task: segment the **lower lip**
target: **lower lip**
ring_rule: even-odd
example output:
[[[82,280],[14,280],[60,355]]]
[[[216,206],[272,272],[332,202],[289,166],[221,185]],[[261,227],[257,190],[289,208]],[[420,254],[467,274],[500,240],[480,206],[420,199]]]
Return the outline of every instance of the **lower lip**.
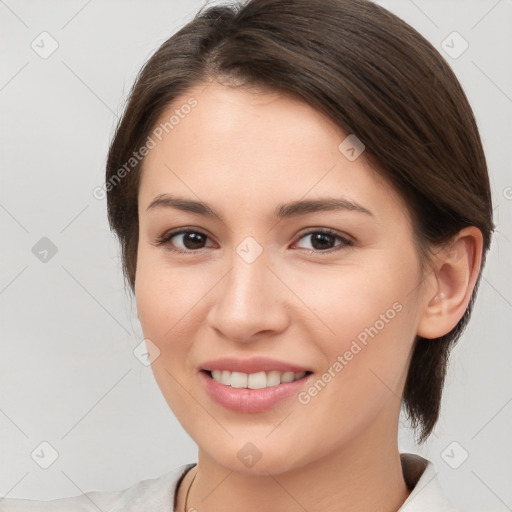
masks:
[[[261,389],[234,388],[217,382],[204,371],[200,371],[199,376],[211,398],[219,404],[233,411],[245,413],[255,413],[265,411],[273,407],[282,400],[298,393],[312,374],[308,374],[301,378],[295,381]]]

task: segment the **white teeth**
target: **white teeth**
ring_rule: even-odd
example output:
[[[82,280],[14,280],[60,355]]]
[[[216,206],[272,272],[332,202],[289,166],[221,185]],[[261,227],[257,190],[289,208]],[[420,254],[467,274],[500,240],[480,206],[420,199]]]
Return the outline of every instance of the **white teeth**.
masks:
[[[231,385],[231,372],[227,371],[222,371],[222,373],[220,381],[223,384],[227,385]]]
[[[292,382],[294,379],[294,373],[292,372],[285,372],[281,377],[281,382],[283,383]]]
[[[271,371],[266,374],[266,385],[270,387],[272,386],[279,385],[281,381],[281,373],[278,371]]]
[[[225,370],[212,370],[211,374],[213,379],[222,384],[236,388],[263,389],[263,388],[276,386],[282,383],[288,383],[302,378],[307,372],[282,372],[276,371],[264,372],[260,372],[252,374],[248,374],[241,372],[232,372]]]
[[[252,374],[248,374],[247,383],[247,387],[250,389],[261,389],[266,387],[267,385],[267,378],[265,372],[257,372],[259,373]]]
[[[232,372],[231,375],[230,386],[236,388],[247,388],[247,382],[248,378],[247,374],[239,372]]]

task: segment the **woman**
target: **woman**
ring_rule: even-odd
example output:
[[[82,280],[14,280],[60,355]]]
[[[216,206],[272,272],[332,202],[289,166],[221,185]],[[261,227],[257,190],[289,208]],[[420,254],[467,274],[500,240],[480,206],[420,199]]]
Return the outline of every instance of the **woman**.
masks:
[[[413,454],[400,454],[396,438],[402,403],[422,443],[429,437],[438,419],[448,354],[468,322],[493,229],[491,197],[485,159],[471,108],[454,74],[430,43],[396,16],[366,0],[253,0],[241,5],[209,7],[161,46],[140,72],[110,148],[105,184],[110,224],[120,240],[127,283],[133,291],[155,378],[169,406],[198,446],[198,462],[118,492],[94,492],[49,503],[4,499],[0,510],[105,510],[245,511],[264,510],[453,511],[442,495],[432,463]]]

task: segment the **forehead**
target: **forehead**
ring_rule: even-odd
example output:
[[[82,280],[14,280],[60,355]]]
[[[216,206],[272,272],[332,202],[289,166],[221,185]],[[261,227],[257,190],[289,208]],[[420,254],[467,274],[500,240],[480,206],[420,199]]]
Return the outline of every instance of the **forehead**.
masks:
[[[172,126],[167,126],[168,132],[161,135],[171,144],[179,144],[186,141],[188,146],[194,144],[210,150],[212,155],[229,148],[230,157],[234,156],[236,148],[242,149],[245,160],[256,156],[261,159],[269,160],[273,156],[290,155],[291,148],[298,154],[308,147],[331,154],[337,154],[337,148],[332,146],[332,140],[337,141],[346,136],[333,122],[306,103],[290,96],[270,91],[264,91],[252,88],[223,86],[215,81],[206,85],[196,86],[175,100],[162,115],[157,124],[165,129],[165,123],[172,118]]]
[[[235,205],[254,212],[257,207],[270,207],[274,203],[306,197],[310,199],[328,196],[341,196],[369,204],[393,202],[395,206],[400,203],[400,198],[370,166],[363,155],[353,161],[348,160],[338,148],[348,135],[324,115],[300,100],[274,92],[231,87],[214,83],[195,87],[176,99],[162,115],[157,123],[158,137],[152,136],[157,144],[144,159],[139,194],[139,205],[143,210],[159,194],[165,193],[205,199],[218,205]]]

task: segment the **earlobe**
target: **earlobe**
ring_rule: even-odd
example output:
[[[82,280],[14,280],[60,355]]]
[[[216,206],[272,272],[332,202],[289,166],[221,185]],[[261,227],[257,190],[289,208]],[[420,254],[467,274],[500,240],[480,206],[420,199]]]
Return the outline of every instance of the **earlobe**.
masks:
[[[448,247],[441,250],[436,254],[434,265],[430,279],[433,283],[428,295],[424,297],[425,301],[417,333],[420,337],[432,339],[440,337],[451,331],[457,324],[464,314],[471,298],[481,267],[483,240],[481,231],[473,226],[462,229],[452,240]]]

